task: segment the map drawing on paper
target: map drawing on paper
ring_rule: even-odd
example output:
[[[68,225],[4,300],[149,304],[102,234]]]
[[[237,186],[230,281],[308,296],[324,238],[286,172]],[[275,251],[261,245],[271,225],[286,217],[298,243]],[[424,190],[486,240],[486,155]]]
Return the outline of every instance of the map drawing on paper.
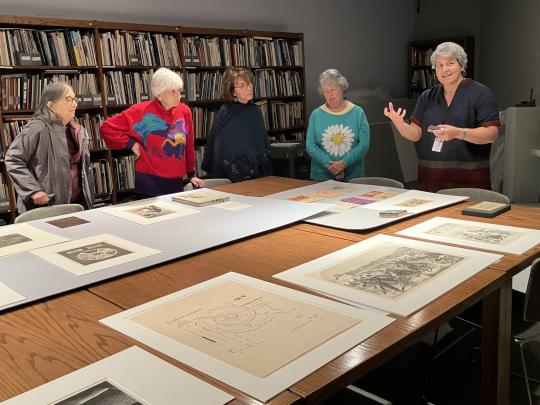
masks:
[[[131,317],[131,320],[162,335],[226,362],[251,374],[263,378],[305,353],[362,321],[306,303],[233,281],[228,281],[196,293],[181,297]]]

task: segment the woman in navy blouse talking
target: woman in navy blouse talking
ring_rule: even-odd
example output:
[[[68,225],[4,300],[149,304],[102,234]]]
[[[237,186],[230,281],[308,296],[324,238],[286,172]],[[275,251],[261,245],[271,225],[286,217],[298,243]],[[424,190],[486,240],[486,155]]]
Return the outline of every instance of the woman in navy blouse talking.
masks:
[[[253,85],[253,76],[249,70],[239,67],[229,67],[225,72],[222,79],[222,96],[225,102],[216,115],[212,128],[208,137],[203,160],[201,167],[213,178],[229,178],[233,183],[265,176],[271,174],[271,164],[269,159],[270,149],[267,132],[259,105],[253,103],[254,92]]]
[[[395,110],[391,102],[384,110],[384,114],[391,119],[399,132],[403,137],[414,142],[419,160],[418,179],[420,189],[433,192],[447,188],[467,187],[491,189],[489,160],[491,145],[496,139],[498,135],[499,120],[497,102],[490,89],[476,81],[466,78],[467,56],[462,47],[452,42],[440,43],[431,56],[431,63],[439,83],[421,94],[408,124],[404,119],[406,111],[400,108]]]

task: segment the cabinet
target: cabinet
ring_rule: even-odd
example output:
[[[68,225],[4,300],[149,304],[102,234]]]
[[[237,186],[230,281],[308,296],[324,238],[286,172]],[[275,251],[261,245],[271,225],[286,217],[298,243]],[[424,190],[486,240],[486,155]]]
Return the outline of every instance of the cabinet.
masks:
[[[466,77],[474,79],[474,61],[475,57],[474,38],[473,36],[458,37],[417,41],[411,42],[409,48],[409,70],[408,74],[409,90],[409,98],[416,98],[425,90],[431,87],[437,83],[434,71],[431,66],[430,57],[438,44],[449,41],[454,42],[462,46],[467,54],[468,64],[467,62]]]
[[[3,156],[11,141],[20,131],[35,109],[44,86],[51,81],[65,81],[71,84],[80,100],[75,118],[91,134],[91,151],[96,187],[97,201],[105,204],[123,201],[133,190],[133,159],[128,153],[112,152],[107,149],[99,133],[99,126],[102,121],[135,103],[151,99],[150,80],[156,68],[166,67],[182,75],[184,82],[183,100],[193,111],[197,164],[202,160],[206,138],[220,105],[221,77],[227,66],[245,66],[251,70],[255,78],[255,100],[261,108],[272,142],[304,142],[306,126],[303,33],[294,33],[205,28],[11,16],[0,16],[0,136],[2,157],[0,157],[0,214],[10,223],[16,216],[15,194],[3,161]]]

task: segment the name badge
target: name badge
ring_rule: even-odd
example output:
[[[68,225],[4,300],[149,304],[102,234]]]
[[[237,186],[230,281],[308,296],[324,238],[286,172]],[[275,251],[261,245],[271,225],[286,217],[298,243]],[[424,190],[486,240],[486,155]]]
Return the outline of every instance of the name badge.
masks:
[[[436,152],[440,152],[442,149],[443,144],[444,142],[441,138],[435,137],[432,149],[432,151]]]

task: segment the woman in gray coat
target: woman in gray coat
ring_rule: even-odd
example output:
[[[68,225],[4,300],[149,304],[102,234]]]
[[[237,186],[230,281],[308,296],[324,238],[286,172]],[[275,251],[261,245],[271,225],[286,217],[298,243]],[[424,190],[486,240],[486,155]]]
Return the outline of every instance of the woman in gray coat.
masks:
[[[64,82],[55,82],[46,86],[43,90],[39,105],[33,117],[13,141],[6,153],[5,160],[6,167],[18,194],[17,207],[20,213],[39,206],[72,203],[81,203],[87,208],[92,208],[94,197],[94,185],[92,171],[90,167],[89,138],[84,128],[73,120],[78,102],[71,87]]]

